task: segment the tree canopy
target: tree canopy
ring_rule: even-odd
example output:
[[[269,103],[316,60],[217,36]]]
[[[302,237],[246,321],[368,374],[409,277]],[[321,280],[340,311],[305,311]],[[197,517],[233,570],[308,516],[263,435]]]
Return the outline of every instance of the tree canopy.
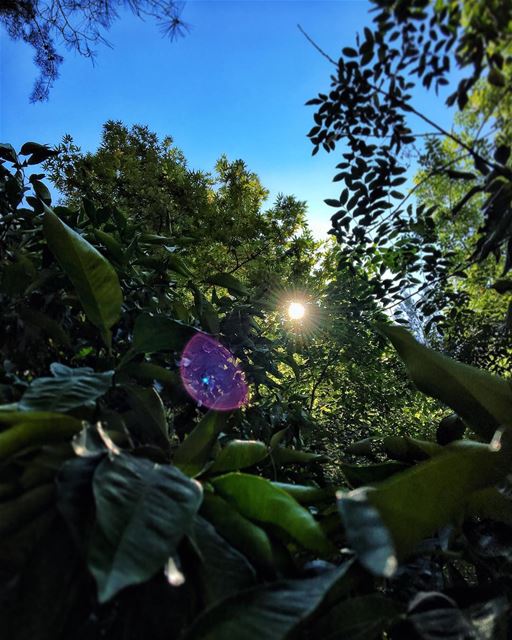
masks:
[[[309,640],[314,637],[369,640],[429,640],[436,638],[507,640],[511,631],[511,321],[512,172],[510,116],[512,10],[498,2],[375,0],[376,17],[334,63],[330,92],[314,98],[313,150],[335,151],[346,143],[334,180],[343,190],[325,201],[336,209],[330,240],[318,243],[307,226],[307,204],[283,193],[269,204],[268,191],[243,160],[221,156],[210,172],[193,170],[170,138],[161,139],[146,126],[106,122],[99,149],[84,154],[69,135],[55,148],[29,141],[19,149],[0,144],[0,303],[3,311],[0,380],[0,625],[10,639],[149,640]],[[413,104],[413,82],[443,93],[454,114],[453,128],[444,130]],[[411,114],[431,128],[417,133],[408,125]]]

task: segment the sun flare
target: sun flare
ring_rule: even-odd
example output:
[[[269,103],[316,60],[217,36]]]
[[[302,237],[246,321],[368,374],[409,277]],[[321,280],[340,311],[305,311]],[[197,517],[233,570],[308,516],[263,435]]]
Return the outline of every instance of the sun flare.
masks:
[[[294,301],[289,303],[288,310],[288,315],[291,320],[299,320],[303,318],[306,312],[305,306],[299,302]]]

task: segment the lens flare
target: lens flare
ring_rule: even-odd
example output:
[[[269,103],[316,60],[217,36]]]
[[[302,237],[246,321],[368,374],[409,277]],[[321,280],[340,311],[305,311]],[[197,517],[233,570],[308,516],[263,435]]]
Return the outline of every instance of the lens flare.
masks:
[[[291,320],[299,320],[303,318],[306,312],[305,306],[301,303],[296,301],[292,301],[288,306],[288,315]]]
[[[229,411],[239,408],[248,402],[248,386],[243,372],[237,360],[229,350],[212,337],[204,334],[198,333],[188,342],[183,351],[180,363],[180,375],[185,388],[191,397],[199,404],[208,408],[220,411]]]

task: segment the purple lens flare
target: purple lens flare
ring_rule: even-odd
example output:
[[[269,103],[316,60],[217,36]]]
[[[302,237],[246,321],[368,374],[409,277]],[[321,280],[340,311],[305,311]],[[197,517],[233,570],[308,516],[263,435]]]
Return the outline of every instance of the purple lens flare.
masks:
[[[183,350],[180,363],[180,375],[185,388],[189,395],[199,404],[211,409],[222,411],[229,411],[239,408],[248,402],[248,386],[243,372],[235,357],[229,350],[212,337],[205,334],[198,333],[192,337]]]

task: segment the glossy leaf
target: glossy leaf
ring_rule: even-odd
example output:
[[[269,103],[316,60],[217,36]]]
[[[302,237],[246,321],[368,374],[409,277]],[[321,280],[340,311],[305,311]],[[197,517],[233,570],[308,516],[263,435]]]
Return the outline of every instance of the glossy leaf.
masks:
[[[185,640],[259,640],[263,637],[267,640],[284,640],[303,622],[309,618],[321,604],[331,589],[346,578],[351,565],[350,561],[333,571],[313,578],[298,580],[283,580],[249,589],[223,601],[203,614],[185,636]]]
[[[81,407],[94,407],[97,399],[104,395],[112,387],[113,371],[97,373],[91,369],[83,368],[76,370],[66,367],[66,371],[57,368],[51,372],[60,371],[58,375],[51,377],[38,378],[34,380],[25,392],[18,404],[20,411],[43,411],[66,412]]]
[[[201,512],[215,527],[218,532],[231,544],[245,555],[257,566],[269,570],[273,570],[274,564],[272,545],[266,532],[261,528],[240,514],[238,510],[227,501],[216,495],[205,493],[201,508]]]
[[[348,481],[353,487],[372,484],[382,481],[393,475],[409,468],[409,465],[399,462],[392,461],[370,465],[363,465],[341,464],[340,468]]]
[[[162,351],[180,351],[185,345],[188,340],[197,332],[190,326],[162,315],[152,315],[144,314],[137,317],[134,328],[132,348],[135,352],[144,353],[152,353]]]
[[[81,421],[71,416],[46,412],[21,412],[0,412],[0,425],[7,427],[0,434],[0,460],[7,458],[26,448],[57,442],[69,440],[83,428]]]
[[[100,329],[105,340],[109,343],[109,330],[119,319],[121,311],[122,299],[122,294],[117,274],[108,261],[89,243],[85,239],[59,219],[50,209],[46,207],[43,222],[43,229],[49,247],[63,270],[71,281],[87,316],[90,321]]]
[[[267,447],[264,443],[256,441],[234,440],[230,440],[227,444],[216,458],[214,463],[209,471],[217,473],[221,472],[234,471],[255,465],[267,457],[268,453]]]
[[[372,489],[359,489],[347,494],[338,493],[338,505],[344,526],[347,540],[351,548],[355,551],[360,562],[366,569],[375,575],[390,578],[394,573],[398,564],[393,540],[378,511],[367,499],[367,495]]]
[[[202,517],[197,516],[192,531],[189,536],[201,564],[200,579],[204,586],[207,602],[210,605],[217,601],[235,594],[239,591],[253,585],[256,580],[256,573],[245,557],[220,536],[212,525]]]
[[[211,480],[216,492],[235,507],[242,515],[263,525],[272,525],[281,530],[304,547],[318,553],[329,553],[332,549],[319,524],[310,513],[287,493],[274,485],[268,480],[261,477],[238,473],[231,473]]]
[[[420,344],[404,328],[381,325],[379,330],[390,339],[405,363],[411,379],[421,391],[440,400],[449,406],[469,425],[480,435],[490,440],[498,426],[512,426],[512,388],[509,383],[492,374],[464,364],[459,363]]]
[[[154,388],[144,388],[137,385],[124,385],[123,388],[126,394],[128,403],[132,409],[133,413],[129,422],[130,431],[142,444],[153,444],[161,447],[165,449],[169,449],[169,435],[165,410],[162,400]]]
[[[279,465],[294,464],[306,464],[315,462],[326,461],[326,455],[302,451],[279,446],[272,449],[271,455],[275,463]]]
[[[189,476],[195,476],[202,470],[209,459],[212,448],[216,441],[218,436],[224,429],[227,423],[228,414],[221,412],[209,411],[197,424],[177,449],[174,456],[174,464]]]
[[[384,524],[390,532],[399,557],[403,557],[411,552],[420,541],[433,533],[442,526],[450,523],[462,515],[466,504],[472,493],[494,485],[508,473],[510,460],[509,444],[505,438],[503,442],[494,442],[491,446],[470,442],[462,442],[447,446],[442,453],[388,479],[367,493],[367,502],[377,510]]]
[[[99,600],[104,603],[125,587],[146,581],[163,568],[168,558],[176,553],[176,549],[183,536],[191,531],[196,513],[201,503],[202,493],[199,485],[185,476],[177,469],[169,465],[158,465],[146,459],[123,454],[103,460],[95,472],[93,486],[96,508],[96,523],[89,554],[89,567],[97,583]]]

